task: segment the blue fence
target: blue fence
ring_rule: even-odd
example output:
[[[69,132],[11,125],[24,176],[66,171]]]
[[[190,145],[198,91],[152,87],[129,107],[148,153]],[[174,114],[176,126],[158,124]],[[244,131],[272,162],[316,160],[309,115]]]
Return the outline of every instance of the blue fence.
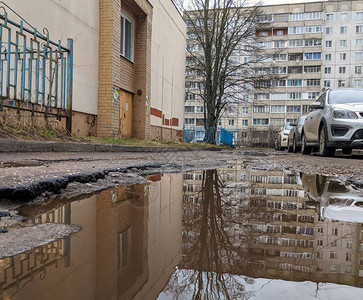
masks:
[[[231,148],[234,144],[233,139],[233,133],[232,133],[228,131],[223,128],[221,128],[220,137],[220,144],[223,145],[231,146]]]
[[[194,126],[186,127],[184,124],[183,131],[183,142],[191,143],[198,142],[202,142],[205,140],[206,136],[205,127],[198,127]],[[221,127],[217,127],[219,128],[212,128],[208,132],[211,134],[215,134],[216,143],[219,144],[231,146],[231,147],[234,146],[234,137],[233,133],[230,132]]]
[[[66,118],[67,130],[71,131],[72,102],[73,86],[73,40],[68,38],[66,46],[62,46],[61,41],[54,42],[49,39],[49,33],[47,29],[43,29],[43,34],[39,32],[2,1],[0,1],[0,37],[0,111],[6,107],[10,109],[16,109],[19,114],[21,110],[44,114],[46,116],[53,116],[59,119]],[[8,18],[8,11],[17,17],[20,22],[18,23]]]

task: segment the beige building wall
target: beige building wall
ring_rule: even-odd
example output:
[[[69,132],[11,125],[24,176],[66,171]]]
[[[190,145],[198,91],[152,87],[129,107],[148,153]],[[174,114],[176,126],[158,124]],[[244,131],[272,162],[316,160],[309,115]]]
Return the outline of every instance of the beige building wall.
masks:
[[[48,28],[50,40],[56,42],[60,39],[63,46],[67,46],[67,39],[70,38],[74,40],[73,106],[73,133],[84,135],[89,135],[95,133],[97,109],[98,95],[98,60],[99,38],[99,1],[93,0],[79,0],[75,1],[67,0],[35,0],[29,1],[17,0],[5,1],[12,9],[40,32],[43,33],[43,28]],[[13,13],[7,9],[9,19],[10,19],[20,24],[20,19]]]
[[[67,45],[67,39],[70,38],[74,40],[74,61],[73,108],[75,111],[97,115],[98,62],[99,25],[98,14],[98,1],[94,0],[79,0],[75,1],[67,0],[35,0],[29,1],[17,0],[7,1],[7,4],[29,23],[42,33],[43,28],[47,28],[49,31],[50,40],[56,42],[61,39],[62,45]],[[19,19],[12,13],[8,12],[9,18],[19,23]]]
[[[185,74],[186,24],[171,0],[149,0],[153,6],[152,38],[151,55],[151,88],[150,111],[150,134],[152,139],[175,139],[178,135],[180,136],[184,120],[184,98]]]

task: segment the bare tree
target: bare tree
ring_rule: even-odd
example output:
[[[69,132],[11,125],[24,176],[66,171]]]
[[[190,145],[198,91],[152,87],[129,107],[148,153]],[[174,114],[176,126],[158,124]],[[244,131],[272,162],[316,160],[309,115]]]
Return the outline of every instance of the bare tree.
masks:
[[[217,170],[208,170],[203,172],[201,191],[198,197],[200,204],[195,205],[194,215],[187,214],[183,222],[188,230],[191,234],[183,237],[184,243],[191,246],[183,249],[183,254],[185,258],[178,266],[178,271],[171,276],[164,292],[172,294],[174,299],[184,299],[188,293],[192,299],[248,299],[252,296],[251,292],[246,291],[245,283],[251,284],[253,280],[239,273],[247,268],[246,251],[233,242],[233,238],[227,230],[231,227],[231,223],[235,224],[234,216],[228,214],[227,212],[231,207],[228,201],[228,196],[225,189],[226,185],[222,180]]]
[[[257,20],[261,12],[260,6],[246,6],[246,0],[191,0],[185,5],[184,18],[188,26],[187,65],[186,79],[187,83],[187,91],[192,94],[198,94],[204,103],[204,111],[205,141],[212,144],[216,143],[216,130],[218,122],[228,103],[236,103],[247,100],[243,95],[250,95],[254,87],[270,87],[271,75],[268,71],[263,74],[257,73],[254,67],[255,63],[265,60],[267,56],[255,41],[256,31],[264,25]],[[183,1],[179,0],[180,8]]]

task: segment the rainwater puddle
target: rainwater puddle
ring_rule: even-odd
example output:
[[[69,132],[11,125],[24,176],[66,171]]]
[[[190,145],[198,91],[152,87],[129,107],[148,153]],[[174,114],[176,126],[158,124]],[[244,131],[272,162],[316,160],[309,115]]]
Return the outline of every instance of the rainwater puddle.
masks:
[[[58,240],[24,253],[0,260],[0,299],[215,299],[361,299],[363,292],[363,193],[350,185],[331,178],[307,174],[297,174],[257,169],[246,169],[239,164],[228,168],[179,174],[153,175],[147,184],[140,184],[112,189],[82,200],[66,203],[48,202],[25,206],[18,211],[36,224],[48,222],[80,225],[82,230],[70,237]]]

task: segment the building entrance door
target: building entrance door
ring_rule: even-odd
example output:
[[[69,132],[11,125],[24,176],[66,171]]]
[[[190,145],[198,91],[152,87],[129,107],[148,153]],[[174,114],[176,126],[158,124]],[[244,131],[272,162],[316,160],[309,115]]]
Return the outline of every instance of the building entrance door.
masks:
[[[121,90],[120,95],[120,131],[122,136],[125,137],[130,138],[132,135],[132,101],[133,95],[130,93]]]

